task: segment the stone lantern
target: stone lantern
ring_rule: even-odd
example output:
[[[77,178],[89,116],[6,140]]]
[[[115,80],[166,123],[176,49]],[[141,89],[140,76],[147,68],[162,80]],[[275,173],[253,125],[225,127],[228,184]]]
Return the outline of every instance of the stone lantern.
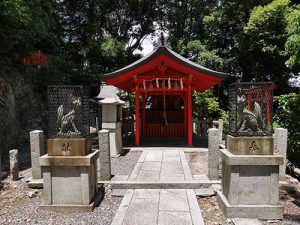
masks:
[[[102,129],[110,130],[109,131],[110,152],[111,156],[117,156],[121,154],[123,149],[122,142],[122,134],[121,130],[122,124],[122,106],[125,102],[121,100],[116,96],[117,97],[109,98],[104,98],[104,99],[99,101],[99,102],[102,106]]]

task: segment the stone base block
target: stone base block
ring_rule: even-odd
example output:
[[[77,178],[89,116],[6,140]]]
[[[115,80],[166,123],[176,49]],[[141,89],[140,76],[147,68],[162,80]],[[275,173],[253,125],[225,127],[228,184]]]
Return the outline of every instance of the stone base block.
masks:
[[[87,205],[73,204],[59,204],[45,205],[41,205],[40,207],[41,209],[55,212],[60,213],[77,213],[88,212],[92,212],[95,207],[99,206],[99,205],[103,198],[103,192],[99,190],[98,191],[94,198],[93,202]]]
[[[46,205],[67,208],[78,205],[84,208],[92,208],[89,206],[97,194],[98,187],[97,180],[97,159],[99,155],[99,149],[86,156],[51,156],[45,155],[40,158],[40,163],[43,168],[43,198]]]
[[[272,155],[273,153],[273,145],[274,139],[271,137],[236,137],[229,135],[227,135],[227,148],[232,154],[241,155]]]
[[[123,153],[122,134],[121,128],[122,124],[121,122],[117,122],[115,123],[102,123],[102,129],[110,130],[109,131],[109,139],[110,153],[111,157],[116,157],[121,154]]]
[[[222,161],[222,192],[230,204],[235,205],[277,205],[279,201],[279,166],[283,161],[283,157],[276,155],[234,155],[225,149],[220,150]]]
[[[43,179],[34,179],[30,178],[28,184],[27,183],[28,187],[29,188],[39,189],[43,188]]]
[[[53,139],[48,139],[48,155],[51,156],[84,156],[88,155],[91,151],[91,143],[89,139],[85,138],[71,138],[73,139],[67,138],[55,138]]]
[[[217,191],[217,198],[220,208],[222,209],[224,213],[227,218],[247,218],[268,219],[282,219],[283,217],[283,207],[280,205],[233,205],[229,203],[224,195],[219,191]]]

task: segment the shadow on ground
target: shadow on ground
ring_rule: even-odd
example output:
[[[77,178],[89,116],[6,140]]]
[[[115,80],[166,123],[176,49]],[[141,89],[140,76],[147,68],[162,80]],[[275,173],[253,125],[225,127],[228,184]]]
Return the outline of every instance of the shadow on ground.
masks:
[[[187,144],[187,138],[175,137],[170,138],[164,137],[151,137],[147,138],[141,138],[140,141],[140,147],[189,147]],[[200,137],[194,136],[193,139],[193,146],[190,147],[208,148],[208,140]],[[135,136],[131,136],[122,139],[124,148],[137,146],[135,144]]]

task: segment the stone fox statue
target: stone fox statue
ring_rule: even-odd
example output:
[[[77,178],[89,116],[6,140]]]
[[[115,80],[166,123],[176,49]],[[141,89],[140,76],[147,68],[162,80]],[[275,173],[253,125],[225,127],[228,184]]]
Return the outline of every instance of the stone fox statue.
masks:
[[[64,114],[64,110],[63,105],[60,105],[57,111],[57,122],[59,129],[59,134],[65,134],[71,132],[68,130],[69,131],[65,131],[67,126],[68,126],[70,123],[73,128],[75,133],[80,134],[80,133],[77,128],[75,122],[78,118],[80,114],[81,101],[79,96],[77,99],[73,97],[72,100],[72,104],[73,108],[70,112],[65,115]]]
[[[246,101],[245,96],[241,96],[243,97],[238,97],[238,113],[240,118],[240,122],[239,131],[246,131],[249,129],[254,132],[261,131],[260,127],[261,127],[262,124],[261,111],[262,113],[260,103],[254,102],[253,107],[253,111],[249,111],[246,106]]]

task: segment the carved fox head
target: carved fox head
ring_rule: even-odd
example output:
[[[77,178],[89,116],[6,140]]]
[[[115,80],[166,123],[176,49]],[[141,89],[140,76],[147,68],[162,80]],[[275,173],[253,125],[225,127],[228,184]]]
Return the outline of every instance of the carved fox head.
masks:
[[[81,105],[81,98],[80,97],[76,98],[72,97],[72,104],[74,107],[75,108],[79,108]]]

